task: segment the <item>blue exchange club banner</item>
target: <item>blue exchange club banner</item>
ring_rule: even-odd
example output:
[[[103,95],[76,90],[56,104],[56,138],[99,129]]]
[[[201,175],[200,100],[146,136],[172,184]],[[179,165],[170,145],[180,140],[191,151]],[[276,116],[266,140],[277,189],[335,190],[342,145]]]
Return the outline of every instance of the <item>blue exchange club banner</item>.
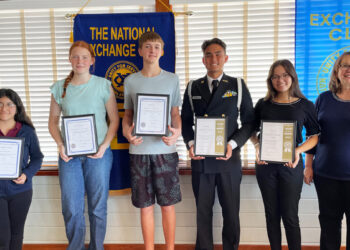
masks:
[[[331,73],[334,64],[336,60],[343,52],[350,51],[350,1],[318,0],[296,0],[295,48],[295,56],[296,68],[298,75],[302,92],[313,102],[321,92],[328,90],[328,86]]]
[[[136,72],[142,69],[142,59],[138,54],[138,39],[145,31],[155,31],[161,36],[165,43],[164,50],[164,54],[160,60],[160,65],[163,69],[171,72],[175,72],[175,36],[174,17],[172,13],[141,13],[119,14],[80,14],[75,17],[74,22],[74,41],[83,40],[89,43],[93,49],[96,57],[95,69],[94,74],[105,78],[111,81],[117,100],[120,118],[124,116],[124,93],[123,84],[124,80],[128,75]],[[120,124],[117,135],[111,143],[111,148],[113,151],[114,158],[110,182],[110,190],[121,190],[130,188],[129,154],[128,153],[129,144],[122,134],[122,125],[120,120]]]

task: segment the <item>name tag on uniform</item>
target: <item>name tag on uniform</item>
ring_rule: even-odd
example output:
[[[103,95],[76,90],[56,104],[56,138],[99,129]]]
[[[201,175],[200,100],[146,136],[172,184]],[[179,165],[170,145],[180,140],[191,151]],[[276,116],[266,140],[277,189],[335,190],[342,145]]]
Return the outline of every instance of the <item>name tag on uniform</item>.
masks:
[[[192,100],[199,100],[203,98],[200,96],[192,96]]]

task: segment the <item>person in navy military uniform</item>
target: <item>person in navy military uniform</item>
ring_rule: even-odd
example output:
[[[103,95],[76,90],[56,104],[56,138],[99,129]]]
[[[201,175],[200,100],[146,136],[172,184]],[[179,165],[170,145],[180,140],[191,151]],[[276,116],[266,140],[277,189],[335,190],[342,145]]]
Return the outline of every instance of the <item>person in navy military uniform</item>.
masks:
[[[213,214],[212,210],[215,198],[215,189],[217,188],[218,197],[222,209],[223,219],[222,242],[224,250],[238,249],[240,234],[239,212],[240,198],[241,167],[240,150],[252,133],[254,125],[254,111],[250,94],[245,84],[241,84],[241,90],[238,91],[238,79],[227,75],[223,71],[224,65],[228,59],[228,55],[226,55],[226,44],[218,38],[214,38],[206,41],[202,44],[203,58],[203,63],[207,70],[207,75],[188,84],[184,97],[181,116],[182,120],[182,134],[185,143],[189,151],[189,155],[191,159],[192,173],[192,186],[196,202],[197,212],[197,229],[196,250],[202,249],[213,250],[213,244],[212,221]],[[225,157],[203,157],[194,155],[194,116],[220,116],[224,115],[227,119],[227,151]],[[240,93],[242,98],[239,104],[237,100]],[[241,127],[238,124],[238,118],[240,114]]]

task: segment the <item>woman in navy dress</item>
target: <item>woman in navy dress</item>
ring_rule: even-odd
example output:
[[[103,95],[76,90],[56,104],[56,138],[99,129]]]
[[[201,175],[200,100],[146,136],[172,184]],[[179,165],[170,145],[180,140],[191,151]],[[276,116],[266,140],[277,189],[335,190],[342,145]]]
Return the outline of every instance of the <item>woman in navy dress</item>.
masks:
[[[350,145],[350,52],[345,52],[336,61],[333,68],[329,84],[329,91],[321,93],[316,101],[316,106],[317,116],[321,129],[320,140],[315,150],[306,156],[305,182],[308,184],[314,180],[319,202],[319,219],[321,228],[320,245],[320,250],[329,250],[340,249],[341,243],[341,223],[345,212],[347,225],[346,249],[350,249]]]

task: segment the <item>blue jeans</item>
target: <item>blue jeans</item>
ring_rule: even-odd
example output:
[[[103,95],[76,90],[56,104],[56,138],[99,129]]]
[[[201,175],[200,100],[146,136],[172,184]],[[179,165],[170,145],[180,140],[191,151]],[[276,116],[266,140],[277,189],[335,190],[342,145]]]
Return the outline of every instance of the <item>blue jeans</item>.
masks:
[[[84,197],[85,191],[87,195],[88,210],[90,225],[90,239],[89,250],[102,250],[106,231],[107,205],[107,201],[109,189],[109,180],[113,157],[110,147],[105,152],[103,157],[99,159],[92,159],[85,156],[79,157],[74,157],[69,162],[65,162],[59,157],[59,176],[61,192],[62,211],[65,223],[66,233],[69,243],[67,250],[81,250],[85,249],[84,243],[85,239],[85,221],[84,210],[85,206]]]

